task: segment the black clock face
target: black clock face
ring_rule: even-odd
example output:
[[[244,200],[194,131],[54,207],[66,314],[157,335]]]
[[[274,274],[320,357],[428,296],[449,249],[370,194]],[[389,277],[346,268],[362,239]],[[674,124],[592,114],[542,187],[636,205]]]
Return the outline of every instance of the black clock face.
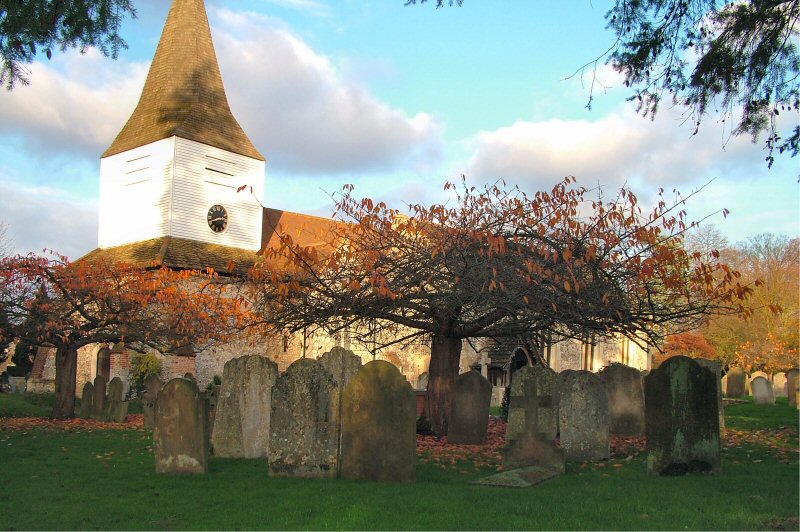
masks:
[[[214,205],[208,210],[207,220],[208,224],[212,231],[219,233],[223,232],[226,228],[228,223],[228,215],[226,209],[220,205]]]

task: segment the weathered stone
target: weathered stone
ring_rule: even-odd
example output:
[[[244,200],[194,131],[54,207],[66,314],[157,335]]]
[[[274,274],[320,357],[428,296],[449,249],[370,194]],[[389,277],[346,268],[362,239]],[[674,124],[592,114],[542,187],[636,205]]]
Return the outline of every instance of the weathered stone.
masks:
[[[428,372],[424,372],[419,376],[416,388],[418,390],[427,390],[428,384]]]
[[[715,380],[717,387],[717,395],[718,403],[719,421],[721,434],[724,434],[725,428],[725,421],[724,414],[722,384],[721,373],[722,365],[719,361],[702,358],[696,358],[695,361],[703,367],[710,370],[714,375]]]
[[[565,458],[563,450],[556,446],[555,441],[544,438],[539,434],[529,431],[521,437],[510,442],[501,450],[503,470],[510,470],[534,466],[560,474],[565,473]]]
[[[400,482],[413,482],[416,477],[415,399],[411,386],[395,366],[385,361],[378,360],[367,363],[347,385],[342,399],[343,404],[341,460],[341,476],[345,478]]]
[[[360,357],[356,355],[351,351],[340,347],[334,347],[330,351],[323,354],[318,360],[328,371],[332,375],[341,394],[347,384],[358,372],[362,366],[362,361]]]
[[[800,394],[800,371],[798,368],[794,368],[787,372],[786,371],[787,385],[787,389],[788,399],[790,406],[795,406],[796,408],[800,408],[800,401],[798,401],[798,394]]]
[[[538,398],[536,394],[536,375],[532,367],[525,366],[514,373],[510,391],[508,419],[505,436],[506,444],[522,437],[530,431],[536,432],[538,425]]]
[[[278,375],[277,365],[269,359],[259,356],[244,356],[227,361],[224,366],[222,383],[216,406],[212,436],[212,444],[215,456],[237,458],[263,458],[268,456],[272,397],[272,390]]]
[[[758,375],[751,381],[751,385],[753,392],[753,396],[755,400],[756,404],[760,404],[775,405],[775,399],[772,384],[766,377]]]
[[[642,384],[642,376],[638,369],[622,364],[614,363],[600,370],[598,375],[605,385],[608,399],[609,419],[609,426],[610,434],[616,436],[642,436],[645,432],[644,407],[644,396]]]
[[[89,419],[91,416],[93,397],[94,392],[92,383],[86,382],[83,387],[82,391],[81,400],[80,417],[84,419]]]
[[[453,399],[449,421],[447,438],[449,443],[477,445],[482,443],[486,436],[492,388],[491,384],[477,371],[471,370],[458,376],[455,380],[453,391]]]
[[[773,385],[773,390],[776,397],[788,397],[787,388],[787,378],[785,372],[779,372],[774,374],[772,379]]]
[[[561,446],[567,460],[595,461],[608,459],[610,455],[610,438],[609,431],[608,398],[605,385],[598,376],[587,370],[562,372],[559,396],[559,426]]]
[[[125,422],[128,413],[129,401],[108,401],[106,405],[104,418],[108,421],[119,423]]]
[[[191,372],[186,372],[183,377],[185,379],[193,381],[196,383],[196,379],[193,373]]]
[[[106,392],[106,383],[105,379],[102,375],[98,375],[94,380],[93,391],[93,398],[92,403],[91,418],[97,420],[102,420],[105,414]]]
[[[124,384],[119,377],[115,377],[108,383],[107,390],[107,401],[121,401],[123,398]]]
[[[488,486],[509,487],[525,488],[533,486],[560,475],[557,471],[543,467],[537,466],[531,466],[523,468],[505,471],[474,481],[469,484]]]
[[[27,379],[24,377],[16,377],[10,376],[8,377],[10,392],[16,394],[22,394],[26,393],[27,389]]]
[[[269,475],[274,476],[284,476],[314,478],[332,478],[336,476],[339,438],[338,401],[338,390],[332,376],[319,361],[311,359],[299,359],[290,365],[284,374],[280,375],[275,382],[272,395],[269,448]]]
[[[213,435],[218,404],[218,400],[220,395],[221,385],[211,384],[207,390],[201,393],[207,404],[209,433]]]
[[[690,358],[683,356],[677,356],[668,359],[645,378],[645,396],[648,457],[647,461],[648,473],[670,475],[694,472],[718,472],[720,468],[720,435],[716,380],[714,374]]]
[[[732,367],[727,373],[727,388],[725,391],[725,395],[730,398],[741,398],[745,396],[745,385],[747,378],[745,371],[739,367]]]
[[[184,378],[176,378],[169,381],[159,393],[155,406],[155,425],[153,437],[157,473],[206,473],[208,469],[208,442],[207,419],[205,409],[205,402],[201,399],[199,390],[195,382]]]
[[[155,425],[155,414],[154,412],[156,400],[163,386],[163,384],[157,375],[149,375],[145,380],[145,390],[142,398],[143,416],[144,427],[149,430],[153,429]]]
[[[536,403],[537,410],[536,421],[536,434],[549,440],[555,440],[558,432],[558,403],[560,379],[557,373],[549,367],[538,364],[531,368],[535,377],[537,402]]]

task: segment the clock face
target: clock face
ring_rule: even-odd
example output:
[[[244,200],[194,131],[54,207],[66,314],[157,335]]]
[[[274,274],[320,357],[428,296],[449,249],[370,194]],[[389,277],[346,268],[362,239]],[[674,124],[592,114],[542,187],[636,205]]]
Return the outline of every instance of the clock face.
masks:
[[[207,220],[209,227],[216,233],[221,233],[226,229],[228,222],[228,215],[226,209],[222,206],[217,204],[212,206],[208,211]]]

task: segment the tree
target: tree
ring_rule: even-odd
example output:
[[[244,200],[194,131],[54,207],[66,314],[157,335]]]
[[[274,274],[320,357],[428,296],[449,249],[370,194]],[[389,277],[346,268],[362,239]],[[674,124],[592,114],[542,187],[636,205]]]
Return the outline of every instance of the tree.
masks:
[[[716,350],[701,333],[694,331],[688,331],[681,333],[668,336],[665,340],[664,346],[661,352],[654,354],[653,361],[654,365],[657,366],[667,359],[672,357],[681,355],[696,358],[701,358],[716,359]]]
[[[32,62],[40,50],[50,59],[55,51],[63,51],[69,48],[79,48],[81,52],[90,47],[97,47],[104,55],[116,58],[119,50],[127,46],[118,31],[126,16],[136,17],[135,10],[130,0],[0,0],[0,58],[2,62],[0,69],[0,82],[10,90],[18,83],[29,84],[28,72],[24,65]]]
[[[650,214],[642,214],[634,194],[626,188],[610,200],[587,200],[587,190],[573,186],[571,177],[548,191],[531,196],[502,184],[478,189],[462,186],[455,205],[411,206],[411,217],[369,199],[355,199],[349,186],[336,199],[336,219],[325,242],[319,246],[297,246],[290,234],[280,233],[280,245],[268,251],[251,274],[254,305],[264,321],[292,333],[316,326],[333,333],[348,328],[352,337],[368,343],[387,336],[386,344],[423,338],[432,342],[425,415],[438,435],[446,434],[453,384],[458,371],[463,339],[482,337],[512,337],[526,340],[546,331],[558,339],[619,333],[659,341],[666,323],[675,331],[695,327],[707,314],[722,311],[745,312],[742,301],[751,289],[738,282],[738,273],[719,262],[695,260],[679,246],[686,216],[662,200]]]
[[[225,283],[218,282],[215,274],[162,270],[150,271],[130,266],[99,261],[70,263],[63,256],[50,259],[31,255],[26,257],[12,257],[0,261],[0,309],[6,313],[10,327],[4,332],[36,345],[48,345],[56,347],[56,399],[52,415],[58,419],[74,416],[77,358],[78,349],[88,344],[124,342],[127,347],[137,350],[152,348],[165,352],[175,349],[196,349],[213,340],[225,338],[225,331],[234,326],[244,303],[239,297],[228,297]]]
[[[596,67],[604,59],[625,76],[624,84],[635,91],[629,99],[637,102],[637,110],[645,116],[654,117],[666,96],[672,104],[687,109],[696,134],[703,120],[710,112],[723,111],[723,121],[729,121],[732,135],[750,135],[755,143],[761,135],[766,135],[767,163],[773,165],[775,151],[796,156],[800,147],[800,127],[796,116],[800,107],[800,54],[796,45],[800,31],[800,0],[746,0],[721,4],[716,0],[615,0],[614,7],[606,13],[607,28],[615,34],[617,40],[608,51],[586,65]],[[779,121],[779,115],[787,112],[794,115],[784,127]],[[449,0],[448,5],[462,5],[464,0]],[[447,1],[436,0],[437,7],[442,7]],[[405,5],[416,4],[418,0],[407,0]]]

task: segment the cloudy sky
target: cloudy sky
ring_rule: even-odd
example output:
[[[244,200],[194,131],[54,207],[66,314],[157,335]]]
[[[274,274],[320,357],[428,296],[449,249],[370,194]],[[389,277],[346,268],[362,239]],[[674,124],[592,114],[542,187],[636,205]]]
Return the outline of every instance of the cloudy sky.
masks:
[[[593,69],[580,73],[580,67],[600,55],[613,41],[603,22],[610,0],[509,0],[503,3],[466,0],[462,8],[436,9],[431,3],[405,8],[403,0],[206,0],[209,18],[231,109],[267,161],[265,205],[321,215],[330,214],[330,194],[351,182],[359,195],[387,200],[395,204],[443,201],[442,185],[464,174],[474,185],[503,179],[529,192],[548,188],[567,175],[577,176],[579,186],[603,186],[609,192],[626,183],[645,201],[660,187],[686,194],[707,185],[687,206],[691,218],[702,218],[726,208],[731,211],[726,220],[720,213],[710,219],[733,243],[762,232],[800,235],[800,186],[797,182],[799,159],[779,158],[771,170],[766,168],[762,146],[744,138],[730,138],[724,124],[711,117],[694,137],[679,110],[664,108],[654,121],[637,116],[617,75],[600,63],[592,110],[586,110]],[[138,18],[126,22],[123,33],[130,46],[114,62],[93,50],[58,54],[30,65],[31,85],[0,92],[0,216],[18,253],[53,249],[76,259],[96,246],[99,159],[134,109],[171,2],[165,0],[137,0]]]

